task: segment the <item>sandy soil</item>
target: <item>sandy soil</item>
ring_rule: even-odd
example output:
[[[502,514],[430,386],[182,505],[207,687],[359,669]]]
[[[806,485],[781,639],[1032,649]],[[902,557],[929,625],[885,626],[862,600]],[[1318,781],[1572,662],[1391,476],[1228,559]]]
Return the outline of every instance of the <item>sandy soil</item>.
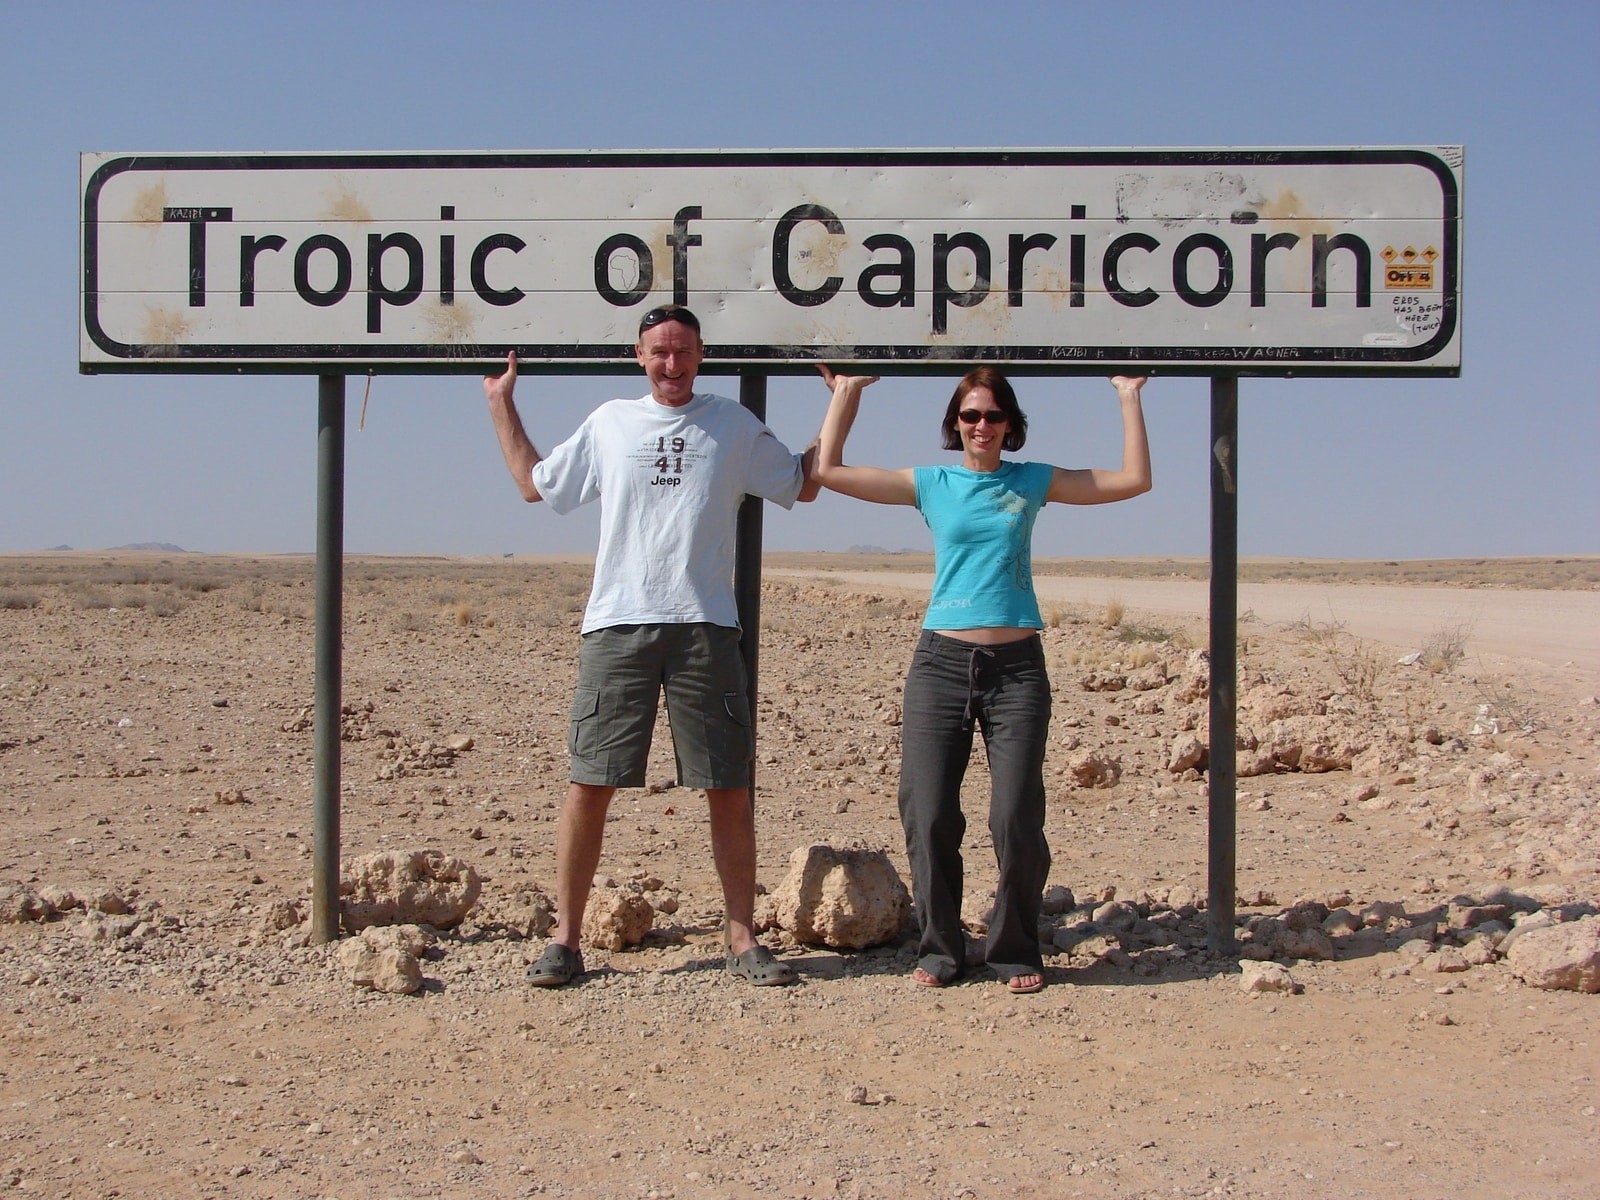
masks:
[[[1169,748],[1205,707],[1181,694],[1205,609],[1121,585],[1046,594],[1056,711],[1050,760],[1052,877],[1081,903],[1054,921],[1068,935],[1108,896],[1138,902],[1163,936],[1056,952],[1043,993],[1015,998],[982,974],[942,991],[911,987],[909,945],[841,954],[766,935],[803,977],[793,989],[751,989],[725,975],[702,797],[675,787],[660,736],[648,789],[618,794],[601,870],[618,881],[657,876],[678,904],[638,949],[587,952],[591,975],[560,992],[526,988],[528,889],[550,885],[584,567],[580,563],[352,559],[346,573],[343,851],[434,848],[470,861],[485,879],[479,907],[428,954],[421,995],[368,992],[281,914],[306,907],[311,831],[312,563],[302,558],[56,555],[0,558],[0,885],[55,897],[60,916],[0,923],[0,1187],[45,1197],[1272,1197],[1592,1197],[1600,1194],[1597,996],[1531,989],[1501,960],[1441,974],[1419,953],[1467,899],[1580,916],[1600,903],[1594,590],[1523,589],[1505,614],[1481,588],[1355,586],[1281,609],[1242,589],[1241,725],[1293,708],[1383,749],[1350,769],[1251,776],[1238,785],[1240,937],[1303,900],[1355,912],[1396,904],[1406,915],[1337,942],[1335,958],[1286,960],[1300,993],[1246,994],[1237,957],[1211,957],[1189,897],[1206,894],[1205,779],[1167,770]],[[899,680],[921,615],[903,580],[852,579],[788,562],[764,586],[758,821],[762,883],[776,888],[795,848],[819,841],[886,849],[904,870],[894,804]],[[969,889],[993,886],[979,753],[969,783]],[[1069,766],[1089,751],[1120,766],[1115,787],[1078,787]],[[1091,681],[1156,666],[1173,682],[1150,690],[1086,691]],[[1396,660],[1464,624],[1465,639],[1431,663]],[[452,757],[432,752],[457,735],[473,747]]]

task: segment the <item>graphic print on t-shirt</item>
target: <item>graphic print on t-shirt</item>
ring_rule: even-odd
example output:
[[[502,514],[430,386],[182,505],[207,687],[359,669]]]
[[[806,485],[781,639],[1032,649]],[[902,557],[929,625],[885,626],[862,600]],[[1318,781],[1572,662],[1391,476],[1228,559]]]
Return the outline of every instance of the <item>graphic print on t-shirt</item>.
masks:
[[[685,475],[693,473],[707,458],[706,452],[695,445],[691,435],[702,432],[693,426],[688,426],[683,433],[657,436],[647,439],[630,452],[628,457],[635,469],[646,472],[648,486],[670,489],[683,485]]]
[[[1024,592],[1032,591],[1030,547],[1032,520],[1027,516],[1027,499],[1009,488],[995,496],[995,506],[998,513],[1006,519],[1008,528],[1008,543],[1002,562],[1002,569],[1009,573],[1015,585]]]

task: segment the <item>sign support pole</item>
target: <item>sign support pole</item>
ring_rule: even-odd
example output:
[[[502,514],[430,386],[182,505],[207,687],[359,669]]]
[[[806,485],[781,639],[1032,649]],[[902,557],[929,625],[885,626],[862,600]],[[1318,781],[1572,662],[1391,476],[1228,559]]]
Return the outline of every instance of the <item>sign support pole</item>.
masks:
[[[760,497],[746,496],[742,502],[738,516],[734,585],[741,630],[741,649],[747,674],[747,694],[751,723],[753,746],[756,727],[759,655],[761,566],[764,502]],[[740,371],[739,404],[765,423],[766,418],[768,377],[760,372]],[[752,758],[749,791],[749,798],[753,811],[756,792],[755,763]]]
[[[1210,667],[1208,799],[1208,949],[1215,954],[1230,954],[1235,950],[1236,857],[1237,592],[1237,376],[1216,376],[1211,379],[1211,563],[1209,589]]]
[[[340,775],[341,734],[342,574],[344,497],[345,381],[343,375],[322,375],[318,381],[318,493],[316,547],[313,829],[313,870],[311,900],[311,939],[314,944],[327,944],[339,935]]]

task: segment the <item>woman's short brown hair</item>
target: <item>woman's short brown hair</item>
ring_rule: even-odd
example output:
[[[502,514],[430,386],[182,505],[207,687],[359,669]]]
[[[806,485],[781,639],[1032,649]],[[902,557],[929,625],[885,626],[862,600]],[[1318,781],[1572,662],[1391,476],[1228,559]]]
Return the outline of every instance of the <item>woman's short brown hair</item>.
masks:
[[[974,388],[982,387],[989,390],[999,408],[1007,415],[1007,426],[1001,447],[1008,451],[1019,451],[1026,442],[1027,419],[1020,407],[1013,389],[1005,375],[996,367],[986,365],[973,368],[959,382],[948,406],[942,424],[942,447],[947,450],[962,450],[962,443],[956,427],[963,401]]]

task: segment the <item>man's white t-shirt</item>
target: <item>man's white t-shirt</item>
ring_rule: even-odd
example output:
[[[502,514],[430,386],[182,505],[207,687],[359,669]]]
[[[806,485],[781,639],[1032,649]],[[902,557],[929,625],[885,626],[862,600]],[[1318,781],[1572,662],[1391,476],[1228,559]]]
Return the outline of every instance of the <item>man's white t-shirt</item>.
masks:
[[[671,408],[650,398],[610,400],[592,412],[577,431],[532,468],[533,485],[557,514],[597,499],[602,501],[601,530],[593,584],[581,632],[623,624],[707,622],[737,628],[739,624],[733,586],[737,511],[748,493],[792,508],[804,480],[801,463],[756,416],[732,400],[697,392],[688,404]]]

